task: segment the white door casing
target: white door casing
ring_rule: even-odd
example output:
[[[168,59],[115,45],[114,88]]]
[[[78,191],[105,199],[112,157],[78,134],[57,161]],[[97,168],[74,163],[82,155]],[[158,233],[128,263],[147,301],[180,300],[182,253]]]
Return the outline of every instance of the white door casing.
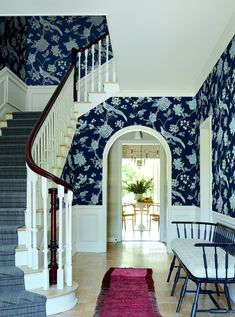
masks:
[[[166,228],[165,228],[167,239],[167,245],[168,243],[168,238],[169,222],[172,217],[170,214],[171,210],[172,199],[171,188],[172,188],[171,184],[172,158],[170,149],[168,144],[164,137],[160,133],[153,129],[148,127],[138,125],[134,125],[121,129],[114,134],[108,141],[104,149],[103,156],[103,206],[102,208],[104,212],[102,214],[103,217],[102,222],[104,224],[103,228],[106,228],[102,235],[104,244],[103,248],[106,248],[107,242],[107,214],[108,194],[108,190],[107,186],[108,182],[108,155],[111,148],[114,142],[121,136],[129,132],[138,131],[142,131],[147,133],[151,135],[156,138],[161,145],[165,152],[166,162],[165,186],[166,190],[166,196],[165,203],[166,201],[165,210],[165,224]],[[121,212],[118,220],[119,224],[118,224],[121,229]],[[119,192],[119,203],[121,209],[121,195]],[[161,226],[161,230],[164,231],[164,230]],[[120,162],[119,169],[120,169],[121,164]],[[122,173],[119,171],[119,175]],[[120,183],[121,181],[121,175],[120,178]],[[120,187],[121,189],[121,182]]]
[[[201,123],[200,128],[200,215],[201,213],[200,221],[211,221],[212,205],[212,118],[210,115],[206,120]]]

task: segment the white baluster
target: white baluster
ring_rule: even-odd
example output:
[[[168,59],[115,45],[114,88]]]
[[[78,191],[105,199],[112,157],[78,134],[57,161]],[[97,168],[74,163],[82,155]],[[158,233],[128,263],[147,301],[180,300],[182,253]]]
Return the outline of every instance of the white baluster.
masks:
[[[105,77],[105,81],[108,82],[109,80],[109,69],[108,65],[109,55],[109,35],[107,35],[106,38],[106,66]]]
[[[101,92],[101,41],[102,43],[101,39],[98,43],[98,92]]]
[[[49,278],[48,259],[48,232],[47,213],[47,206],[48,192],[47,179],[44,177],[42,177],[42,187],[41,187],[43,202],[43,229],[44,247],[43,252],[44,256],[44,260],[43,277],[43,288],[44,290],[48,290],[49,288]]]
[[[91,77],[91,91],[94,92],[94,63],[95,59],[94,57],[95,49],[95,45],[92,45],[91,49],[92,53],[92,62]]]
[[[116,73],[115,64],[113,60],[113,72],[112,76],[113,82],[116,82]]]
[[[26,225],[27,245],[27,262],[29,267],[32,267],[33,265],[33,258],[32,239],[32,172],[30,168],[26,164],[27,172],[27,200],[26,219]]]
[[[64,191],[64,187],[60,185],[58,185],[58,189],[59,207],[59,242],[58,247],[59,245],[58,252],[58,265],[57,278],[58,276],[57,285],[57,289],[63,289],[64,285],[64,273],[62,260],[63,250],[63,209],[62,203],[63,205]]]
[[[33,267],[34,269],[38,269],[38,258],[37,239],[37,227],[36,218],[37,202],[36,198],[37,180],[37,174],[35,173],[33,173],[32,182],[32,187],[33,191],[32,193],[33,198],[32,202],[33,222],[32,230],[33,236]]]
[[[78,93],[77,91],[78,98],[78,102],[82,101],[81,100],[81,52],[78,52],[78,84],[77,82],[78,86]]]
[[[87,102],[87,96],[88,98],[87,94],[88,90],[87,92],[87,65],[88,67],[87,63],[88,53],[88,49],[86,49],[85,52],[85,76],[84,81],[85,79],[84,94],[84,101]]]
[[[72,191],[68,190],[68,192],[66,195],[66,220],[67,224],[66,225],[66,257],[65,272],[66,272],[65,276],[66,280],[66,284],[69,286],[72,286],[72,205],[73,195]]]

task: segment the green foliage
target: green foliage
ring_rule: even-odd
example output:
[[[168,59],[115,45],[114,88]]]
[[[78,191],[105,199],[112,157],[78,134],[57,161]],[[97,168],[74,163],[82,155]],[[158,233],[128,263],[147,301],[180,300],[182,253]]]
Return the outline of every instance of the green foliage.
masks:
[[[129,192],[131,192],[135,194],[143,194],[147,192],[145,191],[152,190],[153,188],[153,178],[152,178],[148,180],[147,180],[143,178],[139,179],[134,182],[127,184],[129,183],[124,183],[124,188]]]

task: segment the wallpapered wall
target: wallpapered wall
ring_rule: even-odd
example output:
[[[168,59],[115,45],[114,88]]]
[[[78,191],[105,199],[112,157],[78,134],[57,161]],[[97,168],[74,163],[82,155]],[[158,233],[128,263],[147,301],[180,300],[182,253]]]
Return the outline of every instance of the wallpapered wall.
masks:
[[[212,115],[212,128],[213,132],[212,143],[212,170],[213,180],[212,187],[213,205],[212,207],[214,211],[235,217],[235,35],[223,54],[204,83],[197,95],[198,111],[200,121],[204,120],[210,115]]]
[[[73,47],[80,48],[85,46],[90,43],[103,34],[108,31],[105,16],[78,17],[74,16],[56,16],[46,16],[44,17],[0,17],[0,69],[7,66],[29,85],[57,85],[60,81],[68,67],[70,63],[70,52]]]
[[[111,136],[120,129],[133,125],[141,125],[153,128],[162,134],[166,139],[170,147],[172,154],[172,201],[174,205],[198,205],[199,201],[198,172],[198,129],[195,98],[117,98],[115,97],[108,100],[90,111],[81,117],[78,122],[76,131],[63,173],[63,177],[68,182],[74,185],[74,204],[102,204],[102,159],[104,147]]]
[[[7,66],[16,74],[21,78],[22,78],[21,74],[26,74],[23,70],[24,60],[24,48],[26,44],[26,31],[25,33],[26,17],[0,17],[0,70],[5,66]]]

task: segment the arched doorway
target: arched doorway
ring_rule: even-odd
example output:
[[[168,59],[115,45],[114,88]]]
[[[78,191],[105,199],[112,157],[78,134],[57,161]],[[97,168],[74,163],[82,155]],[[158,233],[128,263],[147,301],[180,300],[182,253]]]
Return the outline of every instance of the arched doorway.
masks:
[[[111,148],[114,142],[119,138],[125,134],[130,132],[137,131],[141,131],[146,133],[150,135],[156,139],[162,148],[162,154],[164,157],[165,165],[165,169],[163,177],[163,182],[161,186],[161,202],[162,200],[161,215],[162,219],[161,224],[161,240],[166,242],[168,245],[168,230],[170,218],[171,202],[171,164],[172,166],[171,152],[167,142],[163,136],[160,133],[153,129],[148,127],[138,125],[134,125],[122,129],[117,132],[110,138],[105,147],[103,155],[103,198],[104,218],[103,220],[106,225],[106,229],[103,236],[105,244],[107,241],[107,225],[108,203],[108,182],[109,178],[108,171],[108,155]],[[121,213],[118,212],[121,210],[121,199],[119,196],[119,205],[117,205],[117,226],[119,227],[119,232],[121,232]],[[113,241],[120,241],[120,235],[113,238]],[[120,167],[120,161],[119,163],[119,169]]]

